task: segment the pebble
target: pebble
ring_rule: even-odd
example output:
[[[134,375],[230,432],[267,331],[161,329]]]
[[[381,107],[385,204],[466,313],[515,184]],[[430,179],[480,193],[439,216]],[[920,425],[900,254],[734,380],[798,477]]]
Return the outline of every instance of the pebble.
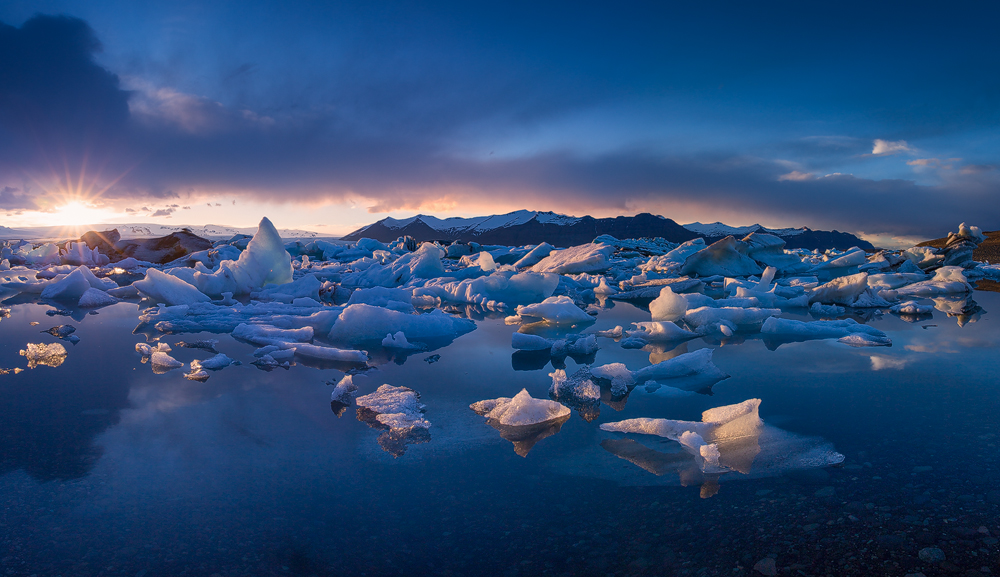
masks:
[[[835,488],[832,486],[826,486],[816,491],[814,494],[817,497],[831,497],[835,495]]]
[[[918,554],[920,560],[930,563],[939,563],[945,561],[946,557],[944,552],[940,549],[935,547],[926,547],[928,548],[921,549]]]
[[[915,466],[912,470],[913,473],[916,473],[929,472],[933,470],[933,467],[929,466]]]
[[[754,566],[754,569],[760,573],[767,576],[773,576],[777,575],[776,563],[774,559],[770,557],[765,557],[757,562]]]

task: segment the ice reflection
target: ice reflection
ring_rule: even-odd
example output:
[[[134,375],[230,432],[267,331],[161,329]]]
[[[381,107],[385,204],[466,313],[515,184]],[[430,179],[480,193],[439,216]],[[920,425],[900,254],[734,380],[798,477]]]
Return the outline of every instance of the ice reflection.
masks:
[[[934,306],[937,310],[946,313],[948,317],[955,318],[961,328],[970,323],[977,322],[986,311],[982,309],[975,300],[967,296],[955,297],[957,296],[945,296],[933,298]]]

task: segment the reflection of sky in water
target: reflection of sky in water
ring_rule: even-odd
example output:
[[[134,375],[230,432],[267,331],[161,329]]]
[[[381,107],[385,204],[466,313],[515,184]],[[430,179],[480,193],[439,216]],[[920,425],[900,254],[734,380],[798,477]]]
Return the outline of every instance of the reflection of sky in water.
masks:
[[[575,412],[555,433],[538,438],[525,458],[467,405],[527,389],[534,398],[547,398],[552,363],[527,371],[511,358],[510,327],[492,318],[444,348],[398,357],[378,351],[379,368],[354,377],[363,395],[386,383],[418,390],[430,423],[430,441],[408,445],[398,459],[380,449],[377,432],[356,419],[353,406],[339,418],[330,410],[330,386],[342,373],[303,366],[265,373],[248,364],[253,347],[220,335],[218,349],[245,364],[214,372],[204,384],[183,379],[183,369],[156,376],[134,351],[135,308],[128,304],[102,309],[98,315],[46,316],[47,307],[7,302],[12,316],[0,320],[0,368],[25,366],[18,352],[27,343],[62,343],[69,353],[62,365],[0,376],[1,490],[9,506],[2,512],[4,568],[41,574],[175,574],[186,566],[198,574],[278,574],[435,573],[443,570],[533,574],[541,571],[603,573],[635,562],[671,567],[685,559],[730,570],[741,559],[738,545],[717,542],[753,536],[754,518],[773,524],[803,507],[824,508],[823,490],[836,491],[836,502],[901,508],[893,519],[903,518],[929,491],[942,510],[922,517],[965,515],[974,526],[997,512],[986,498],[996,474],[995,442],[997,331],[992,316],[955,305],[914,322],[888,314],[868,321],[891,336],[893,347],[854,348],[832,340],[776,343],[738,334],[722,343],[698,340],[629,351],[602,337],[595,363],[623,362],[632,370],[707,346],[717,347],[713,361],[731,377],[711,386],[711,396],[665,387],[637,387],[625,399],[604,398],[597,419],[589,424]],[[675,441],[599,432],[598,424],[641,416],[699,421],[704,409],[760,397],[760,413],[769,434],[787,441],[825,443],[847,457],[842,467],[809,471],[768,470],[765,459],[748,476],[727,472],[715,497],[702,502],[697,486],[681,488],[685,456]],[[620,303],[601,312],[589,332],[649,318],[630,305]],[[835,511],[822,520],[843,536],[892,522],[856,514],[859,525],[841,529]],[[41,332],[59,324],[75,324],[80,341],[75,345]],[[204,351],[174,347],[171,355],[186,363],[211,356]],[[1000,310],[1000,295],[975,293],[984,311]],[[165,342],[211,338],[212,334],[166,336]],[[689,532],[713,533],[697,548]],[[671,531],[670,523],[688,523],[688,532]],[[576,359],[566,358],[567,374],[579,369]],[[949,502],[950,492],[973,500]]]

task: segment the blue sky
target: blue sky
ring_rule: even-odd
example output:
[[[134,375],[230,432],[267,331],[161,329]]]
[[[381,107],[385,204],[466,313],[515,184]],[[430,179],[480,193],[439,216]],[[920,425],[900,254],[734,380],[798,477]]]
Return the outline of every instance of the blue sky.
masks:
[[[296,3],[67,1],[13,2],[1,5],[0,81],[0,206],[10,224],[43,221],[71,199],[106,220],[250,225],[267,213],[280,225],[341,233],[384,216],[485,214],[524,208],[600,216],[654,212],[676,220],[823,228],[893,236],[941,236],[964,219],[990,230],[1000,228],[1000,132],[1000,46],[992,26],[997,12],[981,4],[849,3],[528,3]]]

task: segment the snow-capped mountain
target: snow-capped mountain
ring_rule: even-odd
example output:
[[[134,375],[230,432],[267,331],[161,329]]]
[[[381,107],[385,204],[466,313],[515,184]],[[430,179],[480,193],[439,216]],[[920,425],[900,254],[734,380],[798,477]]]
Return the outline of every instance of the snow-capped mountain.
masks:
[[[741,238],[752,232],[763,232],[784,238],[788,248],[824,249],[829,248],[845,249],[855,246],[871,250],[872,245],[851,234],[834,231],[816,231],[806,228],[768,229],[759,225],[735,227],[716,222],[711,224],[693,223],[683,226],[665,217],[644,213],[631,217],[602,218],[565,216],[551,212],[521,210],[505,214],[466,218],[455,217],[443,219],[423,214],[404,219],[385,218],[355,231],[342,239],[353,241],[367,237],[387,243],[407,234],[419,241],[427,240],[476,242],[482,244],[520,245],[547,242],[560,247],[586,243],[603,234],[607,234],[620,239],[659,237],[678,244],[702,236],[710,243],[729,235]]]
[[[683,227],[701,236],[708,237],[723,237],[731,235],[738,237],[742,237],[754,232],[759,232],[781,236],[791,236],[801,234],[809,230],[807,227],[797,228],[769,229],[759,224],[744,226],[730,226],[720,222],[704,224],[699,222],[682,225]]]

